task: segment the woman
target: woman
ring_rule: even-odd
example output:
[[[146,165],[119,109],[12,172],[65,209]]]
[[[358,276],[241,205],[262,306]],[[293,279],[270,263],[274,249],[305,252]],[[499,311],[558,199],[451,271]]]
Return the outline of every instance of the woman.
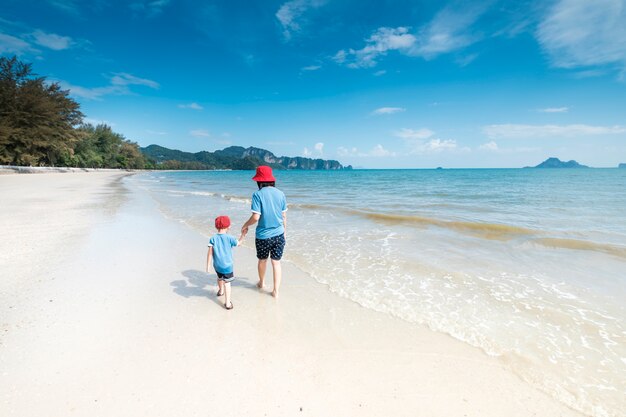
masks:
[[[281,280],[281,266],[280,261],[282,257],[285,244],[285,237],[287,222],[286,214],[287,210],[286,199],[284,193],[275,187],[275,179],[270,166],[259,166],[256,170],[256,174],[252,179],[256,181],[259,189],[253,194],[251,208],[252,214],[248,221],[244,224],[241,230],[244,235],[248,232],[248,227],[258,222],[255,243],[258,261],[258,267],[259,281],[256,286],[263,290],[268,257],[271,258],[274,288],[271,295],[277,299]]]

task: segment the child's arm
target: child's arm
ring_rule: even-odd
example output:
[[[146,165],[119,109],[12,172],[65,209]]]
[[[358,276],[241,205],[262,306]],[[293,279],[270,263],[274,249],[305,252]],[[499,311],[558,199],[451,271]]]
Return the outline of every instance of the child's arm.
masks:
[[[209,273],[210,267],[212,264],[213,247],[211,246],[210,245],[207,252],[206,271],[208,273]]]

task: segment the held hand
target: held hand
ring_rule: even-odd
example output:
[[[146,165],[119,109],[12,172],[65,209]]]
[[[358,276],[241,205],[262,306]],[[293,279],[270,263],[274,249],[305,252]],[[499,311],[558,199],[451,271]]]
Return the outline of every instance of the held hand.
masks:
[[[244,226],[243,228],[242,226],[241,232],[242,236],[244,236],[245,238],[245,236],[248,232],[248,226]]]

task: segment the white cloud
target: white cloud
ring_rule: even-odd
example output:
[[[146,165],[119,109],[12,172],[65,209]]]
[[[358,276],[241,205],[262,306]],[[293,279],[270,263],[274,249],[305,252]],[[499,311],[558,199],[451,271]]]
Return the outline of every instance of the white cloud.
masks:
[[[567,68],[585,67],[607,65],[616,65],[623,71],[626,67],[626,10],[626,2],[622,0],[598,0],[594,1],[580,0],[559,0],[549,10],[537,30],[536,37],[541,46],[548,52],[552,66]]]
[[[351,156],[356,156],[358,155],[358,151],[356,147],[348,148],[341,146],[337,148],[337,152],[338,156],[342,157]]]
[[[388,150],[384,148],[381,144],[377,144],[376,146],[369,151],[368,156],[381,157],[391,156],[395,156],[395,153]]]
[[[379,115],[392,114],[406,111],[406,109],[401,107],[382,107],[375,110],[370,114],[375,115]]]
[[[457,148],[457,144],[455,140],[447,139],[449,140],[443,140],[435,138],[413,149],[413,153],[419,153],[438,152],[448,150],[452,150]]]
[[[10,54],[21,55],[28,52],[39,52],[32,47],[29,43],[23,40],[13,36],[1,33],[0,34],[0,54]]]
[[[349,67],[354,68],[366,68],[376,66],[378,57],[386,55],[387,51],[394,50],[403,50],[408,51],[410,47],[414,44],[416,40],[415,36],[409,33],[409,27],[399,27],[395,28],[381,27],[374,32],[366,41],[366,46],[358,50],[351,49],[338,51],[333,58],[338,64],[345,64]]]
[[[62,36],[50,33],[46,33],[40,30],[37,30],[31,35],[35,43],[41,46],[54,50],[62,50],[67,49],[74,45],[74,41],[70,37]]]
[[[132,75],[127,73],[117,73],[112,77],[111,82],[112,85],[124,86],[133,85],[142,85],[147,86],[154,89],[158,89],[160,87],[158,83],[154,81],[147,79],[143,79]]]
[[[395,51],[410,56],[432,59],[440,55],[460,50],[480,40],[480,35],[471,33],[470,28],[475,21],[486,11],[488,7],[484,6],[465,7],[461,10],[450,7],[442,10],[427,24],[422,27],[416,32],[410,32],[410,28],[402,26],[394,28],[386,27],[380,27],[365,41],[366,45],[361,49],[343,49],[337,52],[333,58],[337,63],[346,65],[351,68],[368,68],[376,66],[379,58],[385,56],[388,51]],[[472,62],[478,55],[470,54],[458,60],[459,65],[465,66]]]
[[[241,56],[246,65],[253,67],[257,61],[257,59],[254,54],[249,53],[245,53],[241,55]]]
[[[386,149],[380,144],[376,144],[373,148],[366,152],[360,152],[356,147],[348,148],[341,146],[337,148],[337,155],[340,157],[357,157],[361,158],[366,157],[392,157],[397,156],[395,152]]]
[[[32,46],[35,44],[56,51],[68,49],[76,44],[70,37],[62,36],[50,33],[46,33],[40,30],[35,30],[34,32],[24,35],[20,38],[10,35],[4,33],[0,33],[0,54],[5,53],[19,55],[26,53],[40,53],[41,51]]]
[[[319,65],[309,65],[311,66],[306,66],[301,68],[302,71],[315,71],[320,69],[322,67]]]
[[[584,70],[573,72],[572,75],[574,78],[579,79],[593,78],[607,75],[608,71],[605,69],[595,69],[591,70]]]
[[[429,60],[439,55],[448,53],[459,50],[481,39],[478,35],[470,33],[469,28],[482,14],[486,9],[485,5],[480,7],[446,8],[437,14],[431,22],[421,28],[414,44],[407,52],[410,56],[419,56]],[[466,66],[472,60],[464,62]]]
[[[189,104],[179,104],[178,107],[184,109],[203,110],[203,107],[197,103],[193,102]]]
[[[500,154],[530,153],[539,151],[542,149],[539,147],[523,147],[501,148],[495,141],[490,141],[479,146],[477,150],[488,152],[492,152]]]
[[[318,8],[322,6],[326,3],[326,0],[291,0],[281,5],[281,6],[275,15],[282,27],[283,31],[284,40],[290,40],[293,34],[302,30],[302,17],[307,11],[313,8]]]
[[[461,67],[465,67],[472,63],[478,56],[478,54],[470,54],[456,59],[455,62]]]
[[[498,125],[488,125],[483,128],[484,133],[490,138],[521,139],[527,139],[553,137],[583,137],[597,135],[602,135],[621,134],[626,133],[626,126],[594,126],[581,124],[561,125],[535,125],[513,124],[500,124]]]
[[[163,136],[168,134],[167,132],[159,131],[146,130],[146,133],[153,135]]]
[[[341,64],[345,63],[345,62],[347,58],[347,54],[345,50],[340,50],[333,56],[333,60],[338,63]]]
[[[70,94],[75,97],[78,97],[93,100],[100,100],[103,96],[108,95],[120,95],[128,93],[128,89],[121,86],[111,86],[90,88],[78,86],[73,85],[64,81],[59,81],[59,83],[63,89],[70,90]]]
[[[394,135],[403,139],[414,140],[421,140],[426,139],[434,135],[434,132],[428,129],[424,128],[416,130],[404,128],[400,130],[395,132],[394,131]]]
[[[374,72],[374,74],[373,75],[378,77],[386,74],[387,71],[385,70],[381,70]]]
[[[110,81],[110,85],[102,87],[93,87],[93,88],[77,86],[71,84],[65,81],[58,81],[62,88],[70,90],[70,94],[74,96],[92,100],[100,100],[103,96],[110,95],[123,95],[132,93],[129,87],[131,85],[144,85],[153,88],[159,88],[159,84],[153,81],[139,78],[127,73],[118,73],[113,76]]]
[[[313,150],[311,150],[307,147],[304,148],[302,154],[305,157],[311,157],[315,154],[320,156],[324,154],[323,153],[324,143],[319,142],[315,144],[314,143]],[[292,142],[274,142],[271,144],[292,144]]]
[[[411,154],[437,153],[439,152],[457,150],[468,151],[468,148],[458,148],[456,141],[451,139],[443,140],[432,136],[436,133],[429,129],[425,128],[416,130],[404,128],[393,133],[395,136],[403,139]]]
[[[75,0],[48,0],[49,4],[69,14],[76,16],[80,15],[79,7],[75,4]]]
[[[130,3],[128,7],[132,10],[136,12],[140,12],[145,13],[148,17],[152,17],[158,15],[162,13],[164,8],[169,4],[171,0],[149,0],[147,1],[138,1]]]
[[[567,113],[569,109],[568,107],[554,107],[552,108],[545,108],[537,110],[540,112],[549,113]]]
[[[483,150],[492,151],[498,151],[499,148],[498,147],[497,143],[493,141],[490,141],[479,146],[479,149]]]
[[[188,133],[192,136],[200,138],[206,137],[210,137],[211,136],[210,134],[207,130],[201,129],[195,129],[197,130],[192,130]]]

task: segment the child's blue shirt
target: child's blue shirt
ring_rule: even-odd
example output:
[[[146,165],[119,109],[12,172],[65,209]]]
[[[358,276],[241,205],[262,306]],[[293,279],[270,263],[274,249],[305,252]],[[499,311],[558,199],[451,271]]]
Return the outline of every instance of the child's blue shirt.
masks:
[[[208,246],[213,248],[213,265],[216,271],[222,274],[226,274],[233,273],[233,264],[232,247],[236,247],[238,244],[238,240],[233,236],[225,233],[221,234],[218,233],[210,238]]]

